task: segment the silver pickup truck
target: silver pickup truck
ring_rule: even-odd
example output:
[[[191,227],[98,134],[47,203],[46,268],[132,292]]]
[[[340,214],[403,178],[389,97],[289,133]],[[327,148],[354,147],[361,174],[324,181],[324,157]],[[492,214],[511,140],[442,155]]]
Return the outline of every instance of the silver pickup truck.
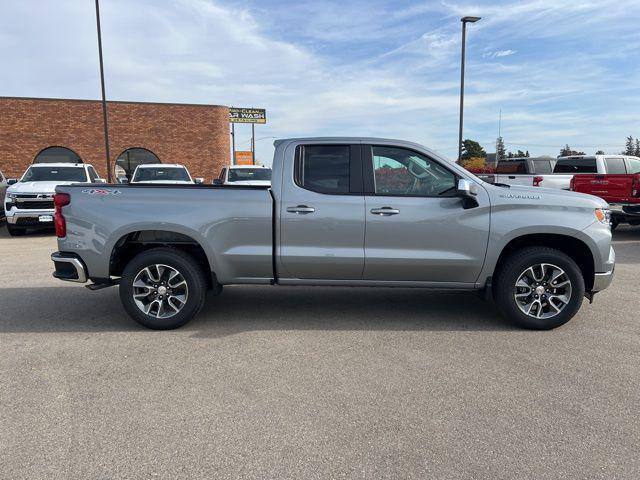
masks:
[[[171,329],[185,324],[201,310],[207,292],[220,293],[223,285],[241,284],[412,287],[484,291],[506,317],[526,328],[549,329],[565,323],[577,313],[584,299],[609,286],[615,266],[607,203],[593,196],[531,187],[496,186],[483,182],[462,168],[419,145],[403,141],[367,138],[312,138],[275,141],[272,186],[170,185],[96,185],[61,186],[57,188],[55,221],[59,251],[52,255],[57,279],[78,282],[92,281],[91,290],[117,284],[124,307],[135,321],[154,329]]]

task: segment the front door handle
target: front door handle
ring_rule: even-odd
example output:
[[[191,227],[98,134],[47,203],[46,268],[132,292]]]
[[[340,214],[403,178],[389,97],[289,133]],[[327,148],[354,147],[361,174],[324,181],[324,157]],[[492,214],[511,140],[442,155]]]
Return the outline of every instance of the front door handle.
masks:
[[[383,207],[381,208],[375,208],[370,211],[373,215],[388,216],[395,215],[400,213],[400,210],[390,207]]]
[[[299,206],[291,207],[287,207],[287,212],[292,213],[303,214],[307,214],[315,212],[315,208],[307,206],[308,205],[297,205]]]

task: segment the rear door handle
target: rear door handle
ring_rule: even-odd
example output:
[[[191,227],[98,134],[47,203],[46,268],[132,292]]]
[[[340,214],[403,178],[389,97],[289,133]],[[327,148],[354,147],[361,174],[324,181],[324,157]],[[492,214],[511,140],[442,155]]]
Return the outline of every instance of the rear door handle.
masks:
[[[315,212],[315,208],[307,206],[308,205],[297,205],[299,206],[291,207],[287,207],[287,212],[292,213],[303,214],[307,214]]]
[[[370,210],[371,213],[375,215],[388,216],[395,215],[400,213],[400,210],[390,207],[384,207],[380,208],[375,208]]]
[[[509,179],[516,179],[516,177],[514,176],[508,176]]]

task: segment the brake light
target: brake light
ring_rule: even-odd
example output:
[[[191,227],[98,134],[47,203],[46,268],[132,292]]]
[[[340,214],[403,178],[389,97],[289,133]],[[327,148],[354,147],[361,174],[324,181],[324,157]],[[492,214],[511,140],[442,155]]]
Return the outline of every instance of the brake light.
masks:
[[[541,182],[543,181],[544,177],[540,176],[534,176],[533,179],[533,186],[537,187],[540,186]]]
[[[635,197],[640,197],[640,177],[639,175],[635,175],[633,176],[632,185],[632,196]]]
[[[575,176],[573,176],[570,181],[570,189],[571,191],[575,191]]]
[[[57,237],[62,238],[66,237],[66,222],[62,214],[62,207],[70,204],[70,195],[65,193],[56,193],[53,198],[55,207],[54,222]]]

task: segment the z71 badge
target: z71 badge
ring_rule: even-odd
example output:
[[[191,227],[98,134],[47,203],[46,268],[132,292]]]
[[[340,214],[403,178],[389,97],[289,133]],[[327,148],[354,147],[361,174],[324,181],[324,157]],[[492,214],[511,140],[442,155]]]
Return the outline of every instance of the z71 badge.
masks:
[[[85,193],[91,195],[117,195],[121,194],[121,191],[116,189],[100,188],[92,188],[90,189],[86,189],[82,190],[82,193]]]

